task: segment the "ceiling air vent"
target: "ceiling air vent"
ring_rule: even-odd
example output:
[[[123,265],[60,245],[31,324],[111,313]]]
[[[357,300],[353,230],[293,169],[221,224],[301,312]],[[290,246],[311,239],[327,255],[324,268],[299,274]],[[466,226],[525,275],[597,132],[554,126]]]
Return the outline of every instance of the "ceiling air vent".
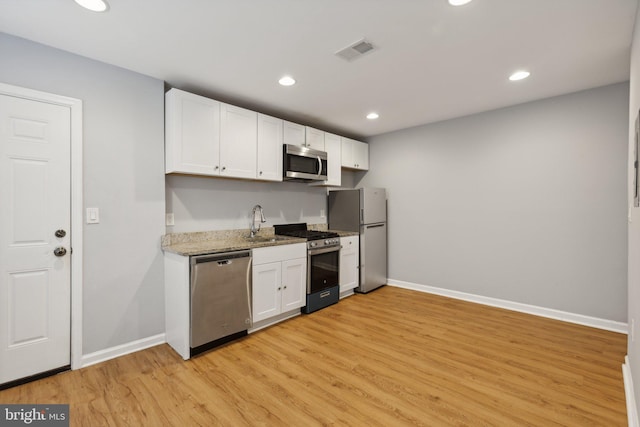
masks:
[[[374,46],[369,42],[364,39],[362,39],[342,49],[335,53],[339,57],[348,61],[351,61],[364,55],[374,50]]]

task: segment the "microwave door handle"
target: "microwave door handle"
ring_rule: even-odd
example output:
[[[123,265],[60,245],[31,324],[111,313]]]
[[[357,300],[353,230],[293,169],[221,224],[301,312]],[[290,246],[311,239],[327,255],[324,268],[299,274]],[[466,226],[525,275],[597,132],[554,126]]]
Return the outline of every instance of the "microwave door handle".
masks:
[[[319,169],[319,171],[317,175],[319,177],[322,173],[322,162],[320,156],[317,156],[318,163]]]

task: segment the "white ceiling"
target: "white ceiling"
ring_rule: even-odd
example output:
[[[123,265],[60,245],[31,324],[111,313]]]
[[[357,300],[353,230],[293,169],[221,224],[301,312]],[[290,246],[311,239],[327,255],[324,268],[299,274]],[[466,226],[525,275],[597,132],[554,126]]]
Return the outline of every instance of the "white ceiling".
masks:
[[[462,7],[452,7],[444,0],[110,0],[110,11],[102,14],[86,11],[70,0],[0,0],[0,31],[49,45],[165,80],[169,85],[342,134],[362,137],[622,81],[628,80],[630,47],[637,0],[476,0]],[[377,50],[349,63],[334,55],[336,51],[362,38],[369,40]],[[508,82],[508,74],[523,67],[531,71],[531,78],[518,82]],[[283,88],[276,82],[284,73],[296,77],[297,85]],[[380,118],[372,122],[364,117],[369,111],[378,111]]]

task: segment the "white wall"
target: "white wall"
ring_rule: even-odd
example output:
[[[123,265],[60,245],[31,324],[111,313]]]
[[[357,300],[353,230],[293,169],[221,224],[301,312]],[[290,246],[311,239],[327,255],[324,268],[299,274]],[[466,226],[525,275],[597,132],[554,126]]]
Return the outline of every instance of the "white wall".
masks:
[[[370,170],[356,185],[386,187],[388,191],[389,239],[389,279],[438,287],[626,323],[627,271],[626,193],[628,83],[609,86],[377,136],[370,140]]]
[[[327,189],[322,187],[314,187],[298,182],[265,182],[178,175],[166,175],[166,212],[174,214],[175,225],[166,227],[167,233],[235,229],[249,229],[251,220],[250,214],[254,205],[259,204],[263,207],[266,223],[262,225],[267,228],[277,224],[304,222],[310,224],[326,224]],[[354,183],[354,172],[342,171],[342,186],[352,188]]]
[[[0,33],[0,81],[10,84],[77,98],[83,100],[84,184],[84,206],[100,208],[101,224],[84,226],[83,355],[164,332],[163,268],[159,237],[164,233],[164,111],[164,85],[162,81],[52,48]]]
[[[167,232],[183,232],[234,229],[249,229],[253,205],[262,205],[267,222],[261,226],[270,227],[276,224],[303,222],[311,224],[326,223],[326,189],[319,187],[310,187],[306,183],[294,182],[264,182],[177,175],[168,175],[166,179],[166,211],[174,213],[175,226],[166,228]]]
[[[636,408],[640,408],[640,339],[638,339],[640,315],[640,208],[633,207],[634,196],[633,189],[633,167],[632,163],[634,148],[634,128],[640,105],[640,8],[638,8],[631,52],[630,86],[629,123],[628,133],[629,151],[628,199],[630,218],[628,226],[628,237],[629,241],[628,252],[628,303],[629,323],[635,323],[635,333],[630,335],[628,341],[628,356],[634,384],[636,403]]]

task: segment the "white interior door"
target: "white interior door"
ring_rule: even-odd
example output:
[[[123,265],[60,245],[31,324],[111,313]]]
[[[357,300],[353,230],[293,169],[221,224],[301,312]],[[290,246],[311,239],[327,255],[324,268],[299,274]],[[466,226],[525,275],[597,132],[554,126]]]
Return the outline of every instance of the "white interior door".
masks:
[[[0,96],[0,384],[70,365],[70,281],[71,261],[70,250],[70,219],[71,189],[70,172],[71,113],[68,107],[4,95]]]

